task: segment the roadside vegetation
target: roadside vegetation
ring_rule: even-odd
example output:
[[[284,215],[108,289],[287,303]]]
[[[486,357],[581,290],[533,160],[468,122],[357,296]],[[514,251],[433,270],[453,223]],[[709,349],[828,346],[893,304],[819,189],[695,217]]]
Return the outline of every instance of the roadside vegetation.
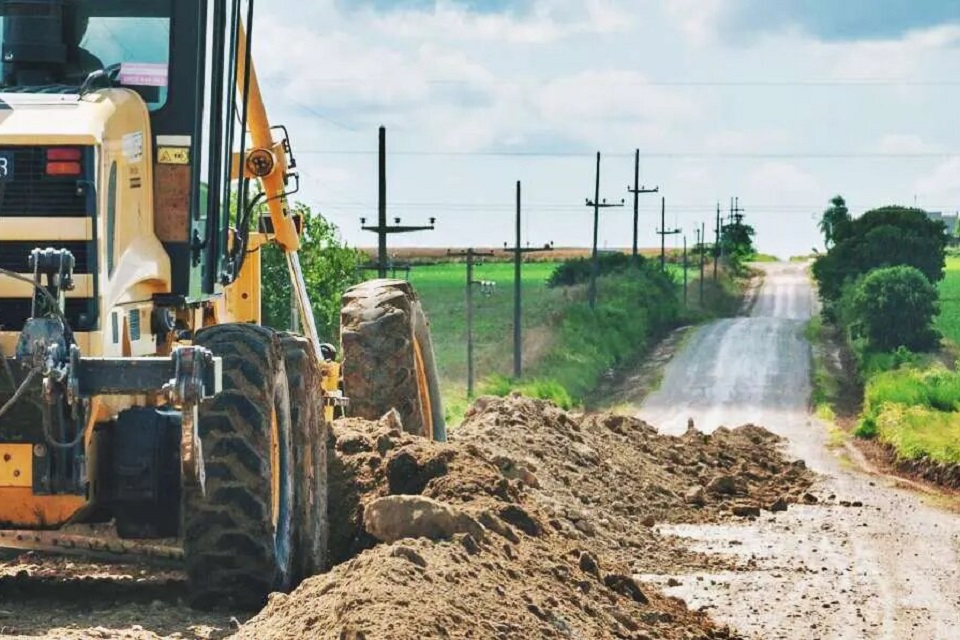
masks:
[[[863,404],[853,432],[860,438],[874,439],[891,449],[897,459],[951,464],[960,462],[960,375],[952,358],[945,355],[951,351],[951,341],[960,338],[960,260],[946,261],[947,236],[942,222],[931,220],[923,210],[893,206],[872,210],[852,220],[843,199],[838,195],[824,213],[820,225],[829,251],[815,260],[813,270],[823,304],[822,323],[809,325],[809,333],[821,333],[826,325],[840,331],[854,357],[856,374],[864,390]],[[821,406],[835,401],[836,382],[818,366],[814,374],[814,402]]]
[[[633,363],[675,327],[736,312],[744,286],[744,278],[734,278],[729,269],[721,269],[716,285],[709,270],[704,286],[704,306],[698,305],[698,270],[688,270],[689,305],[683,306],[681,266],[668,263],[666,273],[660,272],[658,260],[641,258],[639,266],[633,268],[628,258],[608,257],[601,264],[596,310],[589,309],[587,294],[590,262],[575,256],[566,262],[523,264],[523,377],[513,379],[513,264],[506,262],[487,262],[475,265],[475,279],[496,283],[495,287],[474,291],[474,351],[477,394],[503,396],[513,392],[549,400],[564,408],[580,407],[606,374]],[[409,277],[422,298],[431,323],[448,421],[457,424],[470,404],[466,394],[467,367],[465,309],[465,265],[453,262],[414,267]]]
[[[713,279],[713,246],[692,247],[688,256],[688,296],[684,301],[682,255],[668,252],[665,272],[660,272],[659,255],[646,250],[636,263],[624,251],[601,252],[597,309],[588,308],[587,289],[592,267],[588,252],[572,249],[531,255],[522,268],[523,377],[513,379],[513,263],[509,254],[497,254],[476,262],[473,279],[487,284],[474,287],[473,339],[476,393],[503,396],[513,392],[549,400],[566,409],[581,407],[605,376],[633,363],[676,327],[737,313],[750,271],[745,263],[755,258],[752,242],[754,230],[739,220],[724,227],[722,243],[724,253],[716,283]],[[451,424],[459,423],[469,404],[467,393],[466,269],[463,261],[449,257],[443,250],[423,249],[393,255],[398,267],[395,277],[408,278],[421,297],[430,322],[446,411]],[[305,205],[295,204],[295,211],[304,218],[302,265],[321,339],[337,344],[342,291],[373,272],[361,272],[357,265],[370,259],[367,253],[344,245],[335,226]],[[262,247],[264,324],[283,330],[291,328],[291,299],[285,259],[275,246]],[[706,263],[702,305],[700,301],[698,249],[703,250]]]

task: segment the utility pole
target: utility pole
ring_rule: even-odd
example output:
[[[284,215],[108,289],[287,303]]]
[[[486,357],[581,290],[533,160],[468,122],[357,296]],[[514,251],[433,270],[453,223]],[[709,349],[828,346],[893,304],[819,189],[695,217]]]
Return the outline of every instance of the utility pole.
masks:
[[[474,354],[473,331],[473,286],[479,283],[473,279],[474,258],[493,256],[493,252],[478,252],[469,247],[465,252],[453,252],[448,250],[447,255],[453,257],[466,257],[466,311],[467,333],[467,395],[468,399],[472,398],[474,393]]]
[[[700,241],[699,245],[700,257],[700,262],[699,301],[701,308],[703,307],[704,299],[704,273],[705,233],[705,224],[701,221],[700,234],[699,233]]]
[[[739,207],[739,197],[734,197],[734,206],[731,213],[731,222],[739,226],[742,222],[744,215],[745,210]]]
[[[684,306],[688,307],[688,277],[687,252],[686,237],[684,234],[683,239],[683,280],[684,302]]]
[[[513,253],[514,257],[514,315],[513,338],[514,349],[513,366],[513,374],[515,379],[519,379],[522,374],[522,282],[521,267],[523,254],[549,251],[553,251],[553,244],[549,243],[541,247],[521,247],[521,183],[518,179],[516,186],[516,231],[514,248],[508,250],[508,245],[504,242],[504,251]]]
[[[661,227],[657,230],[657,234],[661,236],[661,255],[660,259],[661,267],[661,271],[665,272],[665,237],[668,235],[673,235],[681,233],[681,229],[677,228],[672,230],[665,230],[665,198],[662,197],[661,210]]]
[[[715,242],[713,254],[714,259],[713,264],[713,277],[715,283],[718,279],[718,262],[722,249],[720,242],[721,237],[720,234],[721,220],[720,205],[718,200],[717,204],[716,215]]]
[[[659,192],[658,186],[651,189],[647,189],[639,184],[639,174],[640,152],[637,148],[635,155],[635,161],[634,184],[633,188],[627,187],[628,192],[633,194],[634,198],[633,209],[633,230],[632,259],[634,267],[638,266],[638,244],[639,222],[639,211],[638,206],[640,194],[655,193]]]
[[[598,151],[596,155],[596,165],[595,196],[593,201],[586,199],[586,206],[594,208],[594,218],[592,252],[592,264],[591,277],[589,289],[589,304],[591,309],[595,309],[597,294],[597,279],[599,272],[598,243],[599,211],[601,208],[620,207],[625,206],[622,198],[619,204],[607,203],[605,198],[602,202],[599,195],[600,185],[600,171],[601,153]]]
[[[366,226],[366,218],[361,218],[362,230],[378,233],[378,240],[377,261],[375,265],[367,265],[360,268],[371,269],[377,269],[379,278],[386,278],[388,269],[387,242],[387,236],[391,234],[416,232],[435,229],[436,218],[430,217],[429,225],[413,226],[402,226],[400,218],[395,218],[393,227],[387,224],[386,183],[386,127],[380,126],[379,133],[378,170],[379,174],[378,187],[378,222],[376,226]]]

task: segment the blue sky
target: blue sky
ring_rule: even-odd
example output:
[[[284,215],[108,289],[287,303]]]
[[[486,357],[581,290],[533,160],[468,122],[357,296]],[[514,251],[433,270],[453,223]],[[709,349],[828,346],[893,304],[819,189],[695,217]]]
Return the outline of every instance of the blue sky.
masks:
[[[761,248],[787,257],[820,245],[816,217],[836,192],[845,195],[854,213],[893,202],[953,212],[960,207],[960,3],[955,0],[777,0],[337,0],[259,2],[253,42],[272,120],[288,125],[304,183],[299,197],[335,222],[350,244],[371,245],[375,237],[359,230],[361,216],[375,216],[377,126],[388,127],[389,212],[410,224],[438,218],[436,232],[391,237],[393,246],[490,246],[512,241],[514,184],[523,180],[526,241],[586,246],[591,236],[591,213],[583,204],[593,191],[595,152],[603,152],[601,197],[619,201],[633,177],[633,150],[641,149],[641,183],[658,186],[667,202],[668,226],[681,226],[691,239],[702,220],[710,230],[715,207],[738,195]],[[630,208],[604,212],[599,241],[609,247],[630,245]],[[641,197],[641,245],[656,246],[660,196]]]

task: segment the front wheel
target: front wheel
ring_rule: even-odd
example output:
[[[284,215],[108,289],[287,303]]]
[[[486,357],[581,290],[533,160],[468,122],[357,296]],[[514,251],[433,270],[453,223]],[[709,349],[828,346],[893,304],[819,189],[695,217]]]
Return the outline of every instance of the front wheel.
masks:
[[[227,323],[197,332],[195,344],[206,348],[223,359],[223,391],[200,409],[198,426],[206,473],[206,497],[195,491],[184,491],[183,520],[183,541],[191,604],[198,608],[207,609],[225,606],[251,610],[263,606],[270,591],[289,589],[294,575],[293,559],[295,511],[290,393],[280,338],[272,331],[256,325]]]

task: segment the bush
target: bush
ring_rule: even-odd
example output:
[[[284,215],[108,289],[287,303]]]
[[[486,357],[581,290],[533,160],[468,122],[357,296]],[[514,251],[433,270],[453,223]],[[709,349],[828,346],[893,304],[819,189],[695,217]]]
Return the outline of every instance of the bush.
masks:
[[[852,337],[864,337],[872,349],[886,351],[894,350],[902,346],[913,351],[924,351],[936,347],[939,337],[932,325],[934,317],[939,313],[938,292],[920,270],[908,265],[877,269],[864,276],[856,287],[849,304],[849,327]]]
[[[483,394],[504,397],[515,391],[527,397],[549,401],[566,411],[574,407],[574,402],[567,390],[557,381],[550,379],[540,379],[524,380],[518,382],[499,374],[495,374],[485,380],[482,390]]]
[[[592,257],[569,259],[558,265],[547,281],[549,287],[571,286],[588,282],[591,276],[592,268]],[[632,257],[620,252],[599,253],[598,258],[599,276],[608,275],[625,271],[631,265]],[[638,256],[641,265],[645,260],[642,256]]]
[[[892,206],[872,210],[846,224],[842,236],[836,239],[836,244],[825,254],[817,258],[813,265],[813,272],[823,301],[834,301],[840,297],[845,286],[874,269],[908,264],[919,269],[930,282],[937,282],[944,277],[946,237],[943,222],[930,220],[923,210]]]

